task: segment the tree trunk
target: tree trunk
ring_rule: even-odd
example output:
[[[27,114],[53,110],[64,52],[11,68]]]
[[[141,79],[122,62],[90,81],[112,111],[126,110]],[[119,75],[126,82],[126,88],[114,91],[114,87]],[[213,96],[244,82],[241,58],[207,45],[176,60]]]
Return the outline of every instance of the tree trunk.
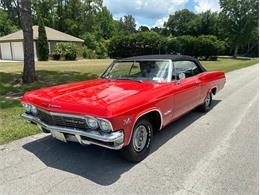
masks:
[[[26,83],[31,83],[35,81],[35,76],[36,78],[35,71],[34,53],[33,38],[32,22],[31,9],[31,0],[21,0],[21,11],[20,9],[21,17],[21,23],[23,31],[24,41],[24,61],[23,78],[23,82]]]
[[[238,51],[239,47],[239,46],[236,42],[235,47],[233,57],[236,58],[237,56]]]

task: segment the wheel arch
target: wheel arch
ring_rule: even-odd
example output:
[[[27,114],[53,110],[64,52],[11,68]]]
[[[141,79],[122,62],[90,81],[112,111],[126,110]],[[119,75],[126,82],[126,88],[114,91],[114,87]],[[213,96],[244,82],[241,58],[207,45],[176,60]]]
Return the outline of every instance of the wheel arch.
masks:
[[[216,95],[217,91],[217,86],[215,86],[211,88],[210,91],[210,93],[211,91],[213,95]]]
[[[150,120],[150,121],[152,124],[154,128],[155,131],[156,127],[157,127],[158,131],[159,130],[162,128],[163,124],[163,116],[160,110],[155,108],[156,109],[150,109],[139,114],[137,116],[134,121],[133,125],[132,126],[130,137],[128,143],[129,145],[130,140],[131,140],[134,129],[136,124],[141,118],[146,117],[149,119],[152,119],[153,117],[157,117],[155,118],[155,120]],[[159,123],[158,120],[156,120],[157,119],[160,119]]]

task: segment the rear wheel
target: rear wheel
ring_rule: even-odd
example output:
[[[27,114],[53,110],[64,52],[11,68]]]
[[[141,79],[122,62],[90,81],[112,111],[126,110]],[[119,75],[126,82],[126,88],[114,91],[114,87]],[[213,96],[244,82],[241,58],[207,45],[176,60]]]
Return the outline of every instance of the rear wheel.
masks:
[[[149,154],[153,135],[153,129],[152,125],[148,119],[144,118],[141,118],[136,124],[133,131],[131,140],[128,146],[124,147],[120,152],[121,152],[121,156],[129,161],[134,162],[139,162],[141,161]]]
[[[204,103],[200,106],[200,110],[203,112],[207,112],[211,109],[212,103],[212,92],[209,92],[204,100]]]

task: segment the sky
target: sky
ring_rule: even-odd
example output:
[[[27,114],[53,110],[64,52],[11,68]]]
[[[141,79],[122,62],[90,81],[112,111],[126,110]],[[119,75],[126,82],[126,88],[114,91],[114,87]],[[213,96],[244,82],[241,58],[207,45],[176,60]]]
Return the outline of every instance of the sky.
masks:
[[[208,10],[215,11],[219,11],[219,0],[103,0],[104,4],[112,13],[114,18],[118,20],[123,16],[128,15],[132,15],[136,18],[137,27],[142,25],[150,27],[156,27],[154,26],[162,27],[164,22],[167,21],[169,15],[174,13],[176,11],[182,9],[188,9],[196,13],[200,13]]]

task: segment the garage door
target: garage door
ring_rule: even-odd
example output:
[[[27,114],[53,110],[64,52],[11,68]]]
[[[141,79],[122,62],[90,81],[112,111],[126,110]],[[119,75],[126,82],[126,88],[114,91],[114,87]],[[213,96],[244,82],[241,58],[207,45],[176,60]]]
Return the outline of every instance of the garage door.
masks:
[[[13,60],[22,60],[24,59],[23,44],[22,42],[13,42],[10,44],[12,44]]]
[[[12,57],[10,44],[9,42],[7,43],[2,43],[0,44],[2,59],[5,60],[12,60]]]

